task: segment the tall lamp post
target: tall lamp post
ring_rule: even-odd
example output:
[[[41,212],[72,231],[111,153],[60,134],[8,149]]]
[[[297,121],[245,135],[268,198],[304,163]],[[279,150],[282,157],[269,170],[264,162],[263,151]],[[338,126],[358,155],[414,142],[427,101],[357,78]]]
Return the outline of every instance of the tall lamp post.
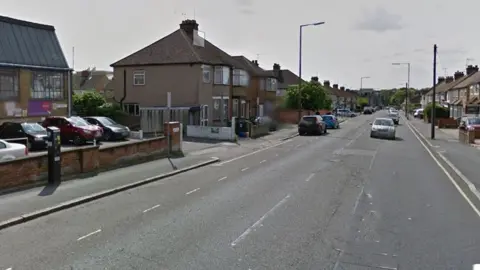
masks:
[[[312,26],[316,26],[324,24],[326,22],[314,22],[316,23],[304,24],[300,25],[299,32],[299,72],[298,77],[299,75],[298,90],[298,96],[299,94],[298,103],[299,110],[298,113],[298,121],[300,121],[301,117],[302,107],[301,98],[301,94],[302,74],[302,36],[303,28],[305,27]]]
[[[408,68],[407,73],[407,83],[406,87],[405,104],[406,104],[405,109],[405,113],[406,119],[409,119],[408,112],[408,100],[409,96],[410,80],[410,70],[411,64],[408,62],[403,62],[401,63],[392,63],[392,65],[400,66],[401,65],[407,65]]]
[[[367,76],[364,76],[360,78],[360,93],[363,93],[361,92],[363,88],[363,81],[364,79],[368,79],[371,77]],[[370,98],[371,100],[371,96],[369,95],[368,95],[368,99],[369,105],[371,105],[370,102],[371,104]],[[361,109],[363,109],[362,107]]]

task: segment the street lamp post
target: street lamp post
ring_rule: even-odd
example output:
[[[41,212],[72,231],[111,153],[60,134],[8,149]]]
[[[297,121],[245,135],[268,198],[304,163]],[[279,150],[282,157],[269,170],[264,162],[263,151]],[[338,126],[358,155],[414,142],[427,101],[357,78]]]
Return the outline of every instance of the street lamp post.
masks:
[[[408,101],[407,101],[409,97],[410,79],[410,72],[411,64],[408,62],[405,62],[401,63],[392,63],[392,65],[407,65],[408,70],[407,71],[407,81],[406,90],[405,101],[406,99],[405,105],[406,103],[405,109],[405,113],[406,119],[409,119],[408,112],[408,106],[407,108]]]
[[[300,25],[299,32],[299,70],[298,95],[298,105],[299,109],[298,114],[298,121],[302,120],[301,119],[302,106],[301,99],[301,95],[302,75],[302,36],[303,28],[309,26],[316,26],[324,24],[326,22],[315,22],[317,23],[313,23]]]
[[[364,79],[368,79],[371,77],[367,76],[364,76],[360,78],[360,91],[362,91],[363,87],[363,81]],[[369,105],[372,105],[370,104],[371,102],[371,97],[369,94],[368,99]]]

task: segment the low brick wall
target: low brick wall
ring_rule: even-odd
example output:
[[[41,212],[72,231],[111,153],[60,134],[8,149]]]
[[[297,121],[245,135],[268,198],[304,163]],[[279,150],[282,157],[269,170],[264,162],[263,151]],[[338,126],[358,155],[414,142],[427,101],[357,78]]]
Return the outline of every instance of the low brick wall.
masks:
[[[100,149],[99,146],[87,146],[63,151],[61,155],[61,166],[62,180],[67,180],[83,174],[96,173],[103,171],[152,160],[166,156],[168,149],[167,137],[164,136],[131,143],[115,145]],[[0,189],[3,189],[45,182],[48,178],[48,155],[44,154],[45,155],[33,156],[6,162],[0,164]],[[170,140],[172,153],[177,154],[181,154],[181,142],[180,133],[177,129],[179,126],[178,122],[173,122],[171,126]]]
[[[468,131],[461,129],[459,129],[459,141],[462,143],[467,144],[471,144],[475,143],[475,131]]]
[[[438,119],[438,123],[437,124],[439,128],[450,128],[454,129],[458,128],[458,123],[456,119],[452,118],[440,118],[442,119]]]
[[[298,124],[298,110],[286,109],[277,109],[274,113],[274,118],[277,122],[281,123],[290,124]],[[313,112],[304,110],[301,114],[302,116],[307,115],[314,114]]]
[[[251,123],[249,123],[249,133],[251,138],[258,138],[269,134],[270,127],[271,126],[267,124],[263,125],[255,125]]]

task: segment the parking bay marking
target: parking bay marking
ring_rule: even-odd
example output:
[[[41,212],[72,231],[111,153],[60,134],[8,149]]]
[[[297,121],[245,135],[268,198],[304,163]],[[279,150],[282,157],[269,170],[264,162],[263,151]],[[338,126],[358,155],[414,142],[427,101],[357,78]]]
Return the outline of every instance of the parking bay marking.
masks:
[[[143,213],[146,213],[152,210],[154,210],[154,209],[159,207],[161,205],[158,204],[154,206],[144,210]]]
[[[199,190],[200,190],[200,188],[196,188],[196,189],[190,191],[185,194],[188,195],[189,195]]]
[[[103,230],[99,229],[95,231],[90,233],[78,238],[77,241],[80,241],[95,234],[97,234],[101,232]]]

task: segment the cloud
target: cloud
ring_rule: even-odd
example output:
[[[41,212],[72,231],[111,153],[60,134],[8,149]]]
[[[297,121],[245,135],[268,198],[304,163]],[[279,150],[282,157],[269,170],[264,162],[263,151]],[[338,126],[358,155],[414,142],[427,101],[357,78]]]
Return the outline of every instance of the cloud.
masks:
[[[247,15],[251,15],[255,13],[254,11],[253,4],[254,6],[253,0],[234,0],[238,7],[239,7],[240,13]]]
[[[372,12],[368,12],[360,22],[355,25],[356,30],[374,31],[373,32],[381,33],[389,31],[393,31],[402,29],[403,27],[401,23],[401,16],[396,14],[390,13],[383,7],[378,7]]]

